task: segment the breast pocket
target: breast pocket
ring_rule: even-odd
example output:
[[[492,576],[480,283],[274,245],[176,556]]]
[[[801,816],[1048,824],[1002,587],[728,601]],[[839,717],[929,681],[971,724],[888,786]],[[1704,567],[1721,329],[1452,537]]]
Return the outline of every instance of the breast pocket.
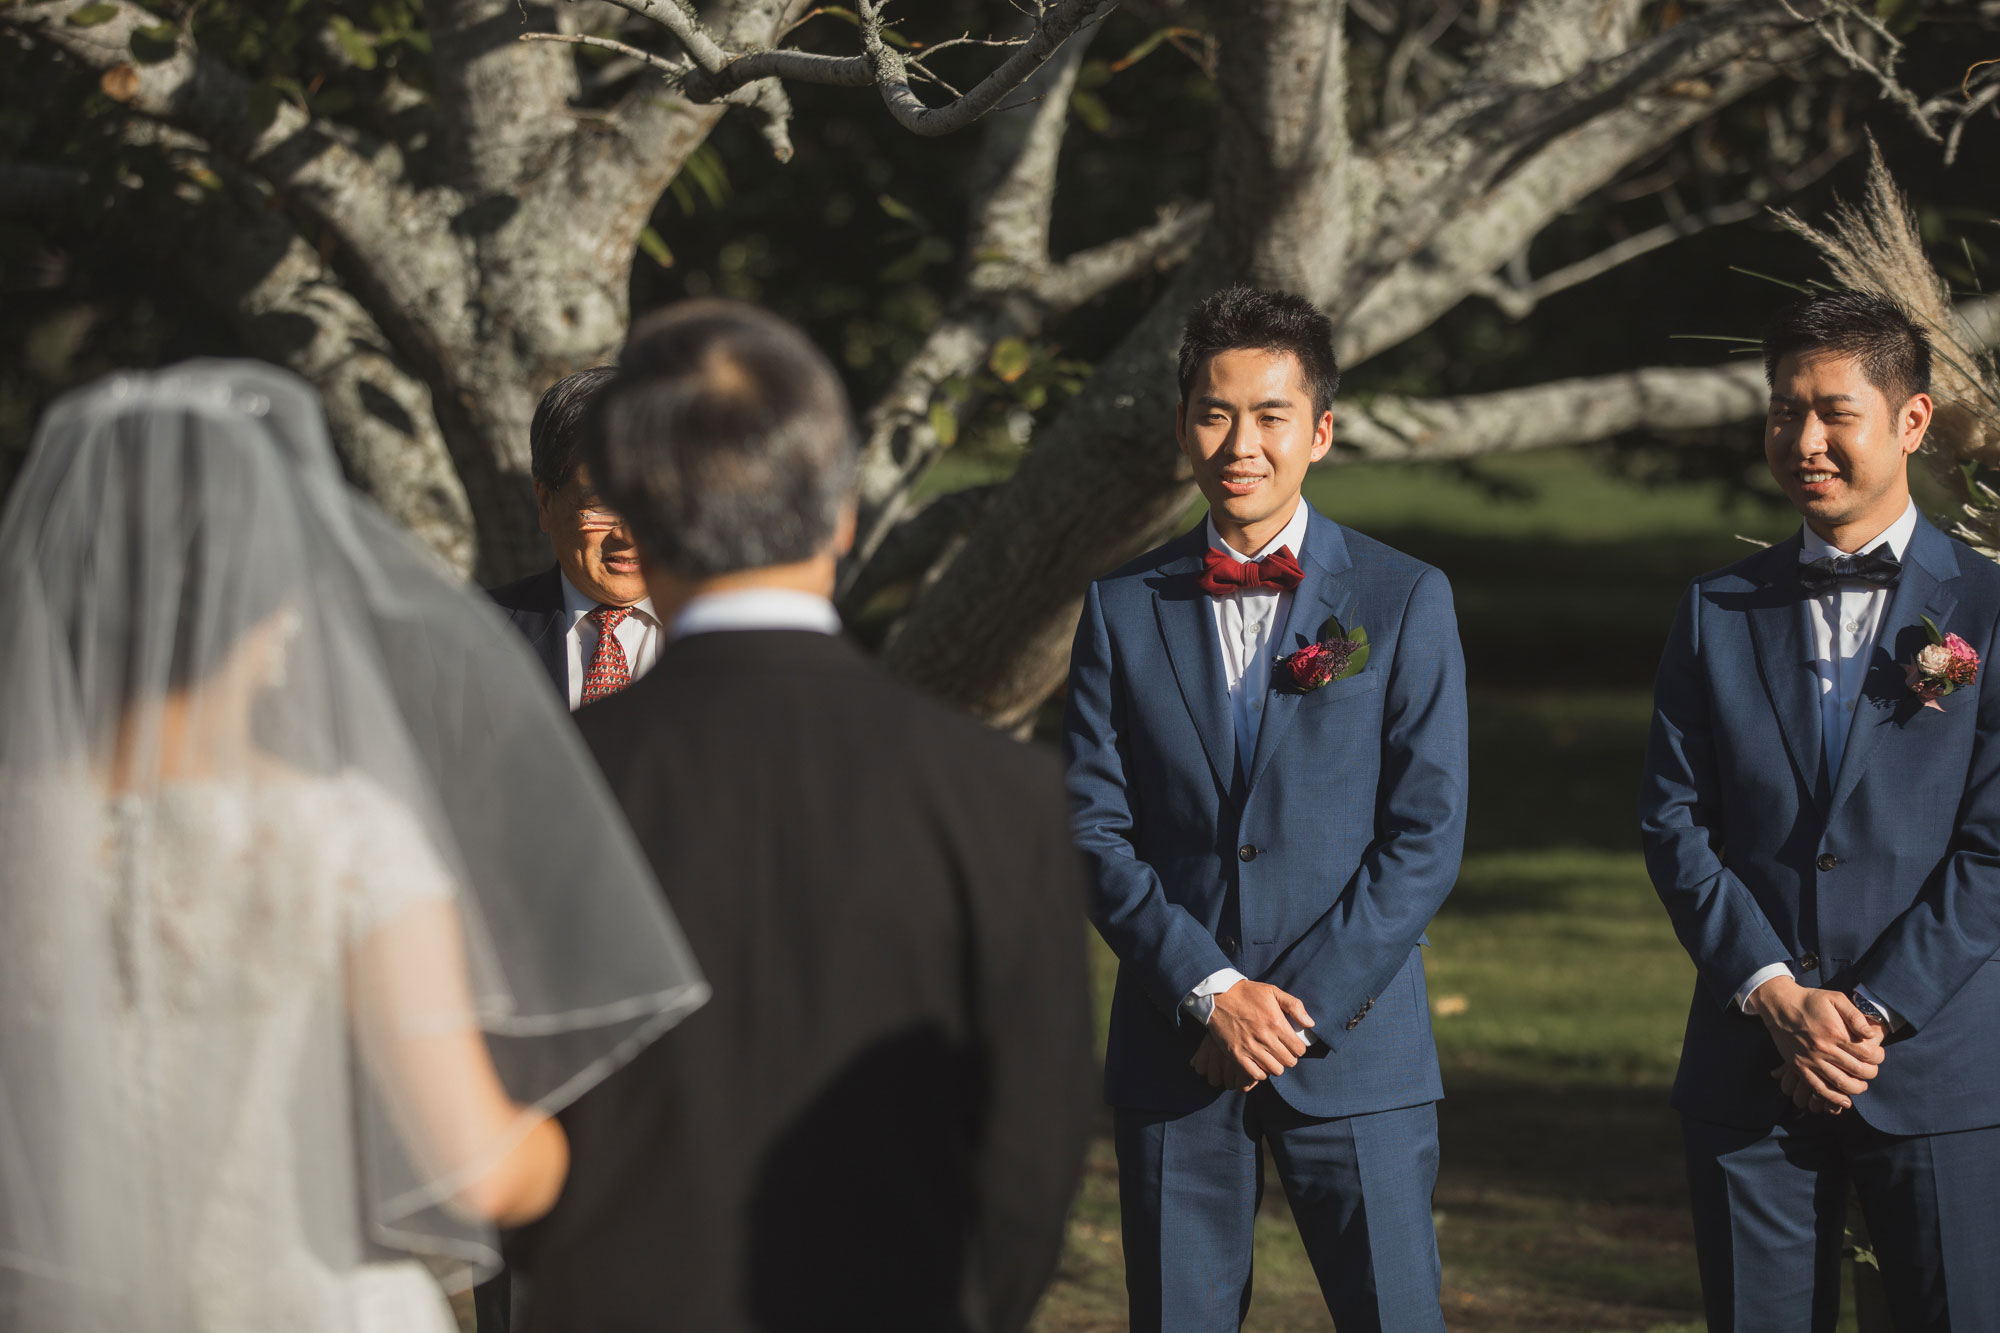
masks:
[[[1334,681],[1306,694],[1302,702],[1303,706],[1337,707],[1344,702],[1372,694],[1378,689],[1381,679],[1380,673],[1371,669],[1365,669],[1360,673],[1349,678]]]

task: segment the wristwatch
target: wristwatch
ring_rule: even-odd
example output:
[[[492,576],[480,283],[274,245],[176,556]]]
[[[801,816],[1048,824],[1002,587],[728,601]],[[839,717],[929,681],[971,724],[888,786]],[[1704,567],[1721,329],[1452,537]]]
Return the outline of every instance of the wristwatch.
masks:
[[[1887,1018],[1878,1007],[1857,991],[1851,997],[1855,1006],[1865,1017],[1874,1021],[1886,1029],[1889,1025]]]

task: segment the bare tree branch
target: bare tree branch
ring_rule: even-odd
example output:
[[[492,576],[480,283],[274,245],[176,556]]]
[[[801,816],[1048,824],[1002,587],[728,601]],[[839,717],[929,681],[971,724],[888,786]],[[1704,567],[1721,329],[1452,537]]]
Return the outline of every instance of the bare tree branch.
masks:
[[[726,102],[755,108],[767,119],[766,134],[781,158],[790,156],[784,124],[790,112],[781,87],[784,81],[843,87],[879,86],[886,108],[901,127],[923,136],[939,136],[962,130],[992,111],[1033,76],[1069,38],[1117,5],[1117,0],[1060,0],[1038,5],[1032,32],[1019,42],[992,42],[984,44],[1018,46],[1014,53],[989,75],[944,106],[931,108],[912,90],[913,79],[925,79],[950,89],[924,62],[939,51],[982,41],[968,37],[939,43],[923,54],[900,53],[885,38],[887,0],[858,0],[862,54],[847,57],[782,49],[728,50],[682,0],[609,0],[613,4],[663,25],[694,62],[679,84],[685,96],[698,103]]]
[[[1749,197],[1693,213],[1684,213],[1666,222],[1627,237],[1590,256],[1527,282],[1512,282],[1493,275],[1471,285],[1470,292],[1492,300],[1510,319],[1522,319],[1546,298],[1585,283],[1639,257],[1706,230],[1751,219],[1766,210],[1773,199],[1796,191],[1817,180],[1851,154],[1860,141],[1849,137],[1798,170],[1780,174],[1775,180],[1754,182]]]
[[[1319,464],[1323,467],[1358,461],[1441,461],[1590,443],[1640,429],[1669,431],[1718,426],[1762,417],[1768,398],[1761,362],[1747,358],[1738,364],[1699,368],[1652,368],[1451,399],[1419,400],[1386,396],[1335,404],[1335,437],[1338,448]]]
[[[1470,202],[1439,221],[1423,245],[1413,249],[1398,241],[1395,248],[1405,251],[1338,321],[1336,349],[1343,365],[1357,364],[1427,327],[1522,251],[1550,222],[1686,131],[1777,76],[1780,61],[1812,49],[1816,40],[1808,30],[1772,31],[1762,13],[1750,13],[1740,28],[1695,44],[1686,59],[1662,62],[1648,87],[1634,89],[1590,119],[1518,156],[1510,172],[1469,196]]]
[[[1335,405],[1335,449],[1318,465],[1324,468],[1359,461],[1444,461],[1593,443],[1635,431],[1660,432],[1692,431],[1755,421],[1764,416],[1769,398],[1760,358],[1748,356],[1727,364],[1697,368],[1657,367],[1453,398],[1426,400],[1389,396],[1346,400]],[[1955,313],[1986,347],[2000,346],[2000,295],[1961,303]]]
[[[652,68],[665,75],[671,82],[676,83],[685,78],[693,66],[684,62],[676,62],[656,54],[615,40],[580,34],[538,33],[523,33],[519,40],[526,42],[551,42],[585,46],[617,53],[638,65]]]
[[[891,116],[904,128],[922,136],[939,136],[963,129],[1000,105],[1007,96],[1024,85],[1077,30],[1115,7],[1116,0],[1057,0],[1038,11],[1034,33],[1003,64],[948,106],[931,108],[915,95],[909,80],[909,62],[883,38],[883,17],[888,0],[860,0],[863,47]]]
[[[1695,16],[1631,48],[1587,62],[1561,81],[1544,86],[1496,82],[1492,54],[1462,92],[1385,134],[1356,168],[1364,182],[1356,186],[1371,224],[1359,234],[1337,288],[1309,288],[1342,326],[1343,358],[1353,362],[1406,336],[1449,308],[1468,283],[1499,267],[1564,207],[1604,184],[1627,164],[1673,137],[1659,121],[1673,119],[1683,129],[1712,114],[1719,100],[1709,81],[1736,84],[1735,96],[1772,76],[1765,53],[1802,29],[1783,0],[1749,0]],[[1387,341],[1354,336],[1355,317],[1398,270],[1427,275],[1434,286],[1446,266],[1457,271],[1452,294],[1442,306],[1398,299],[1381,315]],[[1509,32],[1551,16],[1590,9],[1589,0],[1545,0],[1523,6]],[[1450,229],[1467,252],[1499,250],[1471,272],[1434,254]],[[1571,54],[1552,41],[1542,60],[1525,65],[1539,79],[1560,71]],[[1471,210],[1502,226],[1476,226],[1467,218],[1467,200],[1479,201]],[[1634,109],[1649,103],[1657,120],[1639,120]],[[1741,75],[1739,66],[1754,62],[1756,76]],[[1494,235],[1505,234],[1512,243],[1498,250]],[[1568,151],[1549,156],[1550,150],[1568,138]],[[1531,190],[1523,179],[1532,174],[1542,178]]]
[[[608,0],[613,4],[658,23],[674,36],[698,68],[710,74],[719,74],[729,63],[730,57],[689,7],[677,0]]]
[[[1902,108],[1919,131],[1932,141],[1942,141],[1929,112],[1896,77],[1895,66],[1902,52],[1902,44],[1879,18],[1847,0],[1824,0],[1823,4],[1808,11],[1790,10],[1800,21],[1810,23],[1828,47],[1854,69],[1873,78],[1883,99]],[[1878,64],[1848,30],[1851,22],[1879,44],[1882,54]]]
[[[1129,235],[1071,255],[1039,277],[1033,285],[1034,294],[1051,313],[1062,313],[1085,303],[1113,287],[1149,272],[1165,271],[1188,260],[1210,223],[1214,207],[1205,201],[1196,205],[1166,208],[1155,223]]]

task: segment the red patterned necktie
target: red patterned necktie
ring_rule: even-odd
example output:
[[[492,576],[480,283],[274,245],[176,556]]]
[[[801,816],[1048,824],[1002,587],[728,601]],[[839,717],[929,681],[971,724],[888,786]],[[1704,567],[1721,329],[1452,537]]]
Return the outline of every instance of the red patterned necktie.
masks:
[[[588,613],[588,618],[596,624],[598,632],[597,648],[587,670],[580,701],[585,704],[623,690],[630,682],[628,662],[622,645],[614,631],[630,613],[630,608],[622,607],[600,606]]]
[[[1211,547],[1204,554],[1204,567],[1198,582],[1202,590],[1212,597],[1225,597],[1237,592],[1264,589],[1281,592],[1296,588],[1303,576],[1302,568],[1288,546],[1282,548],[1261,560],[1239,561]]]

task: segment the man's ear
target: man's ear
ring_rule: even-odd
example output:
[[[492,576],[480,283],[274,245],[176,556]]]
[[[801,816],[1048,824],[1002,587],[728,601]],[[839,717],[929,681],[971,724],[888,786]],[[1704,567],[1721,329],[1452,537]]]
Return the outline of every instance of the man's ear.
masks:
[[[1923,442],[1934,413],[1934,402],[1928,394],[1921,393],[1912,396],[1902,407],[1897,421],[1904,455],[1912,455]]]
[[[1312,447],[1309,456],[1311,462],[1317,462],[1324,458],[1330,450],[1332,442],[1333,424],[1333,414],[1330,408],[1321,414],[1315,427]]]
[[[829,552],[837,559],[842,559],[851,553],[856,540],[858,528],[858,508],[856,499],[850,498],[844,502],[837,518],[836,527]]]
[[[554,490],[538,479],[533,483],[540,530],[545,534],[553,535],[552,518],[551,511],[555,494]]]

